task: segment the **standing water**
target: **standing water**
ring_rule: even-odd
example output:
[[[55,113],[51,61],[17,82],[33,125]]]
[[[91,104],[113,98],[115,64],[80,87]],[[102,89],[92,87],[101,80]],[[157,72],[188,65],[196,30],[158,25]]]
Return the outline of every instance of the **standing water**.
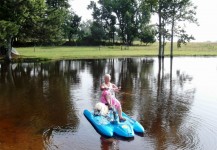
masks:
[[[43,149],[48,150],[97,149],[107,150],[108,149],[134,149],[139,150],[150,149],[193,149],[198,150],[213,149],[217,149],[217,84],[217,57],[177,57],[172,59],[168,58],[161,60],[157,58],[130,58],[91,60],[65,60],[53,62],[39,63],[28,63],[0,64],[0,150],[16,150],[31,149],[36,150]],[[144,127],[146,131],[144,135],[137,135],[132,139],[124,139],[119,137],[107,138],[100,135],[96,131],[83,115],[83,110],[86,109],[92,110],[95,104],[99,101],[101,93],[99,87],[103,81],[103,77],[105,73],[111,74],[113,83],[122,87],[122,90],[116,95],[123,107],[123,111],[133,118],[139,121]]]

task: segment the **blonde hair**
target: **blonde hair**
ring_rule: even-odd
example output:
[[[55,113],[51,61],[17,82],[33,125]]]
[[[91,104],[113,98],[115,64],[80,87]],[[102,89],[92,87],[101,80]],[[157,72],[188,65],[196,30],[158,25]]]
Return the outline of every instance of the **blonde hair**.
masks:
[[[105,73],[104,78],[109,78],[110,81],[111,79],[111,78],[110,74],[106,74]]]

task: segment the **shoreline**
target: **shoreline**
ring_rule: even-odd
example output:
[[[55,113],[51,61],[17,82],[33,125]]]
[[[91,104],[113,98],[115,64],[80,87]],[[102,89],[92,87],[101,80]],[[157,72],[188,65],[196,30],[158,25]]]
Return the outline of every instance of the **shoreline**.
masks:
[[[88,59],[100,59],[119,58],[142,57],[158,57],[158,43],[154,43],[154,44],[146,46],[127,46],[129,47],[123,46],[75,46],[60,46],[38,47],[20,47],[16,48],[20,55],[12,59],[12,62],[22,62],[26,61],[31,62],[55,60],[65,60]],[[189,43],[186,45],[184,45],[180,48],[174,47],[173,57],[217,57],[217,43]],[[164,58],[170,57],[170,46],[168,43],[165,48],[165,53]],[[4,61],[3,57],[0,57],[0,61]]]

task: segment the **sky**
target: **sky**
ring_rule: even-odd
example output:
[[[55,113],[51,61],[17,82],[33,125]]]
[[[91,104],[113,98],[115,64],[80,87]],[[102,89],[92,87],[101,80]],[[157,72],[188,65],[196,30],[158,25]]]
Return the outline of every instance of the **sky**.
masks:
[[[186,25],[186,30],[188,34],[192,34],[195,38],[196,40],[193,42],[206,42],[208,41],[213,42],[217,42],[217,21],[216,17],[217,13],[217,7],[216,9],[217,4],[217,1],[215,0],[192,0],[193,4],[197,6],[197,10],[196,11],[197,13],[196,18],[198,19],[199,25],[200,26],[198,26],[194,24],[190,24]],[[80,16],[82,16],[82,20],[84,21],[88,19],[92,19],[91,13],[93,13],[89,10],[87,10],[87,6],[89,5],[91,0],[69,0],[71,7],[75,12],[77,14]],[[96,1],[98,0],[93,0]]]

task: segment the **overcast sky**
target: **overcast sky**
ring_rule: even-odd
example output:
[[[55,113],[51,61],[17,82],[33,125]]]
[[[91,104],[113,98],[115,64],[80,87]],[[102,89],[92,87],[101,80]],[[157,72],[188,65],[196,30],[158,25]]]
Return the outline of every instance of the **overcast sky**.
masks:
[[[205,42],[208,41],[217,42],[217,21],[216,17],[217,13],[217,7],[216,9],[217,4],[217,0],[192,0],[193,3],[198,7],[197,10],[197,16],[200,26],[193,25],[188,25],[187,24],[186,29],[190,35],[191,33],[196,39],[195,41],[203,42],[204,40]],[[82,20],[92,19],[91,15],[91,11],[87,10],[87,5],[89,5],[90,1],[91,0],[69,0],[70,3],[73,10],[80,16],[82,16]],[[94,0],[96,1],[98,0]]]

